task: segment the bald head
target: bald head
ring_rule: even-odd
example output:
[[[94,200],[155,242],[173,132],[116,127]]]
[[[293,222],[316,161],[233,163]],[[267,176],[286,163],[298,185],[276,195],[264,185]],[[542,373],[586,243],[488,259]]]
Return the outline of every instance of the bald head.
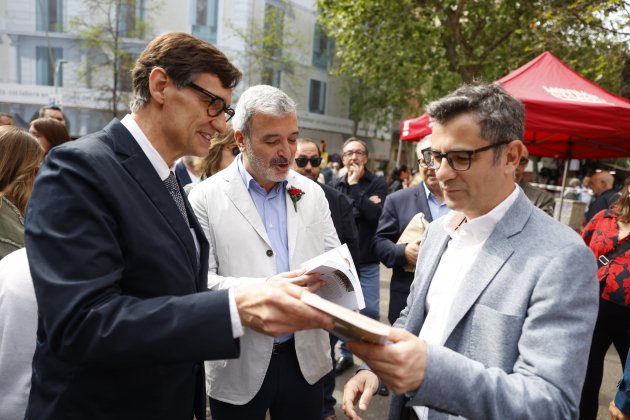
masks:
[[[591,178],[591,188],[595,196],[599,196],[604,192],[613,188],[614,182],[614,177],[607,171],[602,171],[594,174]]]

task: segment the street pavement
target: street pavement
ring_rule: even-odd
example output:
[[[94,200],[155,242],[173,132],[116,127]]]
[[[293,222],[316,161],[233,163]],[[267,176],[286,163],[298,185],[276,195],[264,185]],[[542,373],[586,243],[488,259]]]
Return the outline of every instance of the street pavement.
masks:
[[[608,352],[605,361],[604,377],[600,391],[599,401],[600,405],[597,420],[609,420],[608,407],[609,402],[613,399],[616,391],[616,385],[622,373],[622,368],[616,351],[611,347]],[[368,409],[365,413],[359,414],[364,420],[380,420],[387,419],[389,397],[383,397],[375,394]],[[380,307],[381,318],[383,322],[387,323],[387,310],[389,302],[389,287],[391,275],[391,270],[382,265],[380,275],[381,280]],[[341,375],[337,377],[334,396],[337,401],[336,410],[336,414],[339,420],[345,419],[346,417],[341,407],[343,391],[343,387],[350,377],[353,376],[356,369],[349,369]],[[355,356],[355,368],[358,368],[359,361]]]

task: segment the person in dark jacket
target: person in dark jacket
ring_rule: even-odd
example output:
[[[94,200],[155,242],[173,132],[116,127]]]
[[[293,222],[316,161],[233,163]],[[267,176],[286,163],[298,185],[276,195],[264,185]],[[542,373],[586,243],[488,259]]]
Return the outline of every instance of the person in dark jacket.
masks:
[[[422,150],[431,147],[431,138],[427,135],[417,146],[416,150],[423,181],[417,185],[394,193],[387,196],[384,207],[373,242],[372,250],[382,263],[393,270],[390,285],[390,294],[388,316],[389,322],[393,324],[405,307],[410,288],[412,282],[420,244],[419,237],[417,242],[399,243],[399,239],[411,221],[419,213],[423,213],[425,221],[429,223],[449,212],[434,170],[427,167],[422,158]]]
[[[365,315],[379,321],[379,296],[380,290],[379,261],[372,251],[371,246],[388,190],[385,178],[375,175],[367,169],[368,155],[367,143],[353,136],[344,142],[342,157],[344,165],[347,169],[347,173],[338,180],[335,188],[349,197],[353,205],[353,212],[359,234],[359,259],[355,261],[364,295],[366,306],[361,312]],[[341,373],[353,365],[353,357],[342,341],[341,352],[341,357],[337,365],[337,373]]]
[[[168,32],[153,39],[139,57],[133,70],[134,96],[130,113],[119,122],[116,118],[101,131],[52,149],[40,169],[26,214],[26,246],[38,308],[38,330],[26,419],[201,419],[205,418],[204,360],[238,358],[244,326],[267,335],[282,335],[296,330],[333,327],[332,319],[302,303],[299,299],[304,289],[290,282],[317,282],[317,278],[293,273],[278,274],[260,284],[218,291],[208,291],[209,243],[173,172],[175,160],[184,155],[205,155],[213,133],[224,131],[234,111],[230,106],[232,91],[242,76],[223,53],[205,41],[185,33]]]
[[[347,245],[354,261],[358,261],[359,256],[358,239],[358,233],[354,219],[352,205],[344,194],[325,184],[318,183],[323,190],[329,205],[334,226],[341,243]],[[292,166],[295,171],[316,182],[320,174],[321,154],[317,143],[313,140],[306,138],[298,138],[297,143],[296,157]],[[324,377],[324,403],[323,420],[332,420],[336,419],[334,409],[336,401],[333,395],[335,384],[335,368]],[[335,365],[334,347],[338,339],[331,333],[331,357]]]

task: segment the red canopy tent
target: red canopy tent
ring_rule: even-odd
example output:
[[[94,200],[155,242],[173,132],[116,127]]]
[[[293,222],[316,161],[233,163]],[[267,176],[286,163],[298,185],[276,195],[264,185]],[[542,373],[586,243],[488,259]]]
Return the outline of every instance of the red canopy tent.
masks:
[[[630,101],[609,92],[577,73],[549,52],[545,52],[536,58],[498,81],[508,92],[522,101],[526,110],[526,131],[524,140],[531,155],[553,157],[557,158],[592,159],[630,156]],[[418,118],[402,121],[400,140],[417,141],[431,132],[427,114]]]

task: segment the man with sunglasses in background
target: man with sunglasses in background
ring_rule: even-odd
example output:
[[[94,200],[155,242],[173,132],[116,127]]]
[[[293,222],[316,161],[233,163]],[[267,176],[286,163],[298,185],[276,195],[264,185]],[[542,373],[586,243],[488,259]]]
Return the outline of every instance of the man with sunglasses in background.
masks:
[[[345,195],[328,185],[318,182],[322,161],[320,149],[314,140],[306,138],[298,138],[297,143],[296,156],[292,165],[294,170],[317,183],[322,188],[327,199],[335,229],[341,243],[347,245],[354,261],[358,261],[359,254],[358,241],[358,233],[354,219],[352,205]],[[333,370],[326,375],[323,380],[324,394],[324,401],[323,420],[336,420],[335,409],[336,401],[333,395],[335,387],[335,356],[334,347],[339,339],[334,335],[330,333],[331,357],[333,361]]]
[[[244,327],[275,336],[303,329],[332,328],[332,320],[298,300],[304,289],[290,282],[318,284],[316,277],[285,273],[254,286],[209,292],[207,286],[209,244],[173,172],[175,160],[184,155],[206,155],[212,135],[223,131],[234,112],[230,105],[232,91],[242,75],[216,47],[189,34],[171,32],[158,36],[142,51],[133,70],[133,99],[130,113],[119,122],[116,118],[101,131],[52,150],[40,170],[28,208],[26,224],[26,248],[38,304],[38,330],[31,389],[26,419],[205,419],[204,360],[238,358]]]
[[[349,346],[372,370],[361,370],[345,386],[343,408],[351,419],[357,419],[354,403],[364,411],[378,385],[377,374],[396,394],[390,404],[390,419],[448,419],[455,418],[486,419],[576,419],[598,302],[595,260],[579,236],[534,206],[514,181],[514,173],[523,153],[524,109],[520,102],[506,93],[498,84],[486,85],[466,85],[427,107],[432,121],[432,147],[423,152],[425,162],[434,169],[448,206],[453,210],[439,221],[430,224],[422,244],[408,303],[389,334],[390,345],[382,346],[353,342]]]

